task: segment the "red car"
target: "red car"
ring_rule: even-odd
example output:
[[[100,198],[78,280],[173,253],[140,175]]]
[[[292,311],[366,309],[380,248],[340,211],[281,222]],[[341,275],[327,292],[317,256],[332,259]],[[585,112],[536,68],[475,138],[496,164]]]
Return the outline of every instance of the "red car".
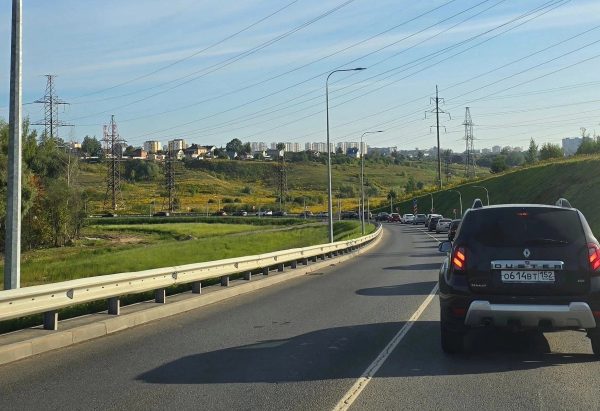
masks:
[[[400,222],[401,218],[400,214],[398,213],[393,213],[388,217],[388,221],[391,222]]]

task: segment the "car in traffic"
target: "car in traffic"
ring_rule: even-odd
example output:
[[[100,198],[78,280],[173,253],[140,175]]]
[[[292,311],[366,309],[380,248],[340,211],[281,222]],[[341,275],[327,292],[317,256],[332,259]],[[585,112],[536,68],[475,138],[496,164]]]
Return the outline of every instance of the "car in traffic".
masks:
[[[299,217],[305,218],[312,217],[313,215],[313,213],[311,211],[307,210],[302,212],[299,214]]]
[[[427,217],[425,214],[416,214],[413,220],[412,224],[414,225],[425,224]]]
[[[389,222],[400,222],[401,218],[399,213],[391,213],[388,219]]]
[[[287,212],[283,211],[276,211],[271,215],[276,216],[282,217],[287,216]]]
[[[460,224],[461,220],[462,219],[453,219],[450,225],[450,227],[448,233],[448,239],[449,241],[453,241],[457,230]]]
[[[444,217],[440,216],[433,216],[431,217],[430,217],[429,221],[426,225],[427,228],[430,232],[435,230],[437,226],[437,223]]]
[[[389,217],[389,214],[386,212],[381,212],[376,215],[375,220],[379,222],[382,221],[388,221]]]
[[[233,216],[246,216],[248,215],[247,211],[242,210],[238,210],[233,213]]]
[[[227,213],[223,210],[218,210],[214,213],[212,214],[215,216],[227,216]]]
[[[435,227],[436,234],[438,234],[442,232],[448,232],[450,228],[452,221],[451,219],[447,218],[441,218],[437,223]]]
[[[441,344],[443,351],[451,354],[463,351],[465,336],[474,328],[487,327],[514,330],[532,329],[545,331],[574,330],[586,332],[595,355],[600,355],[600,328],[596,326],[600,320],[600,244],[593,234],[583,214],[562,199],[554,206],[535,204],[510,204],[472,207],[464,215],[453,243],[446,240],[439,245],[439,251],[447,253],[439,272],[439,285]]]
[[[401,221],[399,221],[403,224],[411,224],[414,219],[415,216],[412,214],[405,214],[401,217]]]
[[[442,217],[442,215],[433,213],[426,215],[425,228],[429,228],[429,225],[432,218],[437,217]]]

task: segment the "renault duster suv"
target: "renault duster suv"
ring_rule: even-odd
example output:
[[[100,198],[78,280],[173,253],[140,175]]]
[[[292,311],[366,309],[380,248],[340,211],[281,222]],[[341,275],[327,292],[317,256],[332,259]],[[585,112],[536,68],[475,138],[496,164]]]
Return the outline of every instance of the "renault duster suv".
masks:
[[[600,355],[600,333],[596,323],[600,318],[600,246],[582,213],[561,198],[556,206],[538,205],[503,205],[483,207],[480,201],[466,212],[453,242],[441,242],[439,249],[447,254],[440,271],[441,346],[447,354],[463,351],[463,339],[468,330],[475,327],[537,328],[545,331],[568,329],[585,331],[590,339],[594,354]]]

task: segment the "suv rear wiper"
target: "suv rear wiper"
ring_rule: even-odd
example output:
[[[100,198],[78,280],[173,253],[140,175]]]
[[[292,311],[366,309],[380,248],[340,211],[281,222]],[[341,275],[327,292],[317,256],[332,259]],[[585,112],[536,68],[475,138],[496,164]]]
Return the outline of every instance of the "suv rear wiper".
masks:
[[[530,239],[524,242],[527,244],[533,244],[531,245],[540,244],[551,244],[568,245],[569,243],[568,241],[564,240],[555,239],[549,238],[538,238],[534,239]]]

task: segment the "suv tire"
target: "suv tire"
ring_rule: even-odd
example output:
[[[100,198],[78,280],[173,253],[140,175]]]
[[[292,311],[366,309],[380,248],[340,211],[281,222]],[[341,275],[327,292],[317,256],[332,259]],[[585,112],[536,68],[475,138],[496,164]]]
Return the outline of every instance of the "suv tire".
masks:
[[[442,350],[447,354],[455,354],[460,353],[464,351],[464,338],[466,333],[465,330],[459,329],[454,329],[448,326],[448,324],[442,319],[440,323],[441,329],[441,342]]]
[[[593,330],[595,331],[588,332],[588,337],[590,340],[593,352],[595,356],[600,356],[600,332],[597,330]]]

